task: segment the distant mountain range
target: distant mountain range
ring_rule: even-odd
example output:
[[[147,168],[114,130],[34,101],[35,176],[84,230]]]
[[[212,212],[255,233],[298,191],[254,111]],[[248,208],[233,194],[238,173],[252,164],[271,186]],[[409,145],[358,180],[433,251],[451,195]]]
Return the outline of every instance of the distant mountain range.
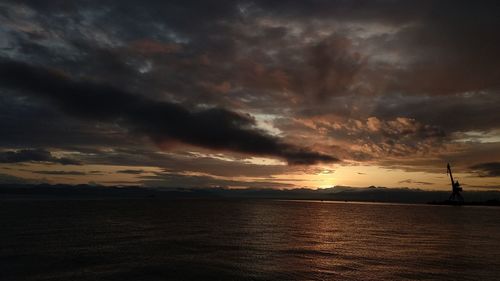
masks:
[[[237,198],[317,200],[361,201],[413,203],[425,203],[433,201],[442,201],[448,199],[449,191],[428,191],[419,189],[374,187],[358,188],[343,186],[339,186],[323,189],[295,189],[287,190],[265,189],[238,189],[216,188],[148,188],[138,186],[126,187],[110,186],[47,184],[0,184],[0,199],[89,199],[112,198],[148,198],[169,199],[192,198]],[[495,200],[500,201],[500,191],[464,191],[463,195],[466,202],[481,202]]]

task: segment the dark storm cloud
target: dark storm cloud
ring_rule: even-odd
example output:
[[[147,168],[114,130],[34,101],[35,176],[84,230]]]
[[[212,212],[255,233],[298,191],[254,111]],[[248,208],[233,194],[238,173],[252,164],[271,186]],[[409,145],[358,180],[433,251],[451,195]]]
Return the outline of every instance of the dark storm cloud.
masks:
[[[58,111],[54,110],[52,106],[32,100],[28,100],[22,96],[16,95],[14,91],[6,92],[3,88],[0,97],[0,129],[1,133],[0,142],[0,146],[9,149],[23,149],[27,147],[33,148],[56,147],[66,150],[79,151],[85,151],[91,147],[105,146],[111,144],[124,147],[136,147],[140,142],[136,139],[131,137],[127,137],[126,131],[114,124],[107,124],[96,122],[90,122],[76,118],[72,118]]]
[[[0,163],[11,163],[34,162],[47,162],[56,163],[64,165],[80,165],[81,163],[75,160],[68,158],[63,158],[65,157],[60,158],[54,157],[49,151],[41,149],[25,149],[21,150],[13,151],[8,151],[0,152]]]
[[[500,162],[490,162],[488,163],[482,163],[474,165],[470,167],[469,168],[479,176],[482,177],[500,177]]]
[[[89,81],[79,81],[73,80],[58,72],[17,62],[9,61],[0,63],[0,72],[2,84],[7,87],[29,92],[54,104],[67,113],[87,119],[108,122],[118,122],[133,131],[144,134],[160,144],[165,142],[176,141],[217,150],[227,150],[252,154],[274,156],[285,158],[291,164],[313,164],[319,162],[333,162],[337,160],[333,157],[299,148],[289,144],[282,143],[279,139],[266,135],[259,130],[254,128],[255,122],[250,116],[240,114],[223,109],[216,108],[191,111],[177,104],[150,100],[141,96],[131,94],[109,86],[93,83]]]

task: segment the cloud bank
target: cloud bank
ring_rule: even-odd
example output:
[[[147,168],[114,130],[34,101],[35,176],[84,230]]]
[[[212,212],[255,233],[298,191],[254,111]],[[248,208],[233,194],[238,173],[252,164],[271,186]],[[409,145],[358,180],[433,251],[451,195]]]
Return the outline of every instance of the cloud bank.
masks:
[[[5,86],[19,90],[23,90],[49,101],[68,114],[88,119],[92,119],[105,122],[117,122],[127,128],[134,133],[143,133],[159,144],[172,140],[216,150],[227,150],[258,155],[281,157],[287,160],[289,164],[313,164],[319,162],[334,162],[338,160],[334,157],[310,151],[285,143],[274,137],[269,136],[255,127],[255,121],[249,116],[218,108],[188,110],[180,105],[163,101],[155,101],[108,86],[86,81],[75,81],[62,74],[46,69],[12,61],[0,62],[0,81]]]

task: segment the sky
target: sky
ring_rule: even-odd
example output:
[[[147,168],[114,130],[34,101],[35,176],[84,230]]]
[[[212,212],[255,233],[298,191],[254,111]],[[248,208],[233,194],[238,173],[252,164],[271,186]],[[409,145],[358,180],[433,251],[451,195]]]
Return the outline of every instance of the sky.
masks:
[[[446,168],[448,161],[465,190],[500,190],[500,1],[350,1],[344,0],[316,1],[105,1],[43,1],[1,0],[0,5],[0,183],[48,183],[118,185],[139,185],[149,187],[308,188],[381,186],[429,189],[450,189]]]

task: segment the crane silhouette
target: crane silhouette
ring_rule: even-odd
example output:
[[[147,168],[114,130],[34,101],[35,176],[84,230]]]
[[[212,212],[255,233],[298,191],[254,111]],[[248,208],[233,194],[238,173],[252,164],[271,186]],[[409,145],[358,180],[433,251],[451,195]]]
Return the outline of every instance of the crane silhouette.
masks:
[[[461,204],[464,200],[461,194],[460,193],[462,190],[458,181],[454,181],[452,173],[450,164],[448,162],[447,167],[447,172],[450,176],[451,183],[452,187],[452,192],[448,200],[455,202],[460,202]]]

